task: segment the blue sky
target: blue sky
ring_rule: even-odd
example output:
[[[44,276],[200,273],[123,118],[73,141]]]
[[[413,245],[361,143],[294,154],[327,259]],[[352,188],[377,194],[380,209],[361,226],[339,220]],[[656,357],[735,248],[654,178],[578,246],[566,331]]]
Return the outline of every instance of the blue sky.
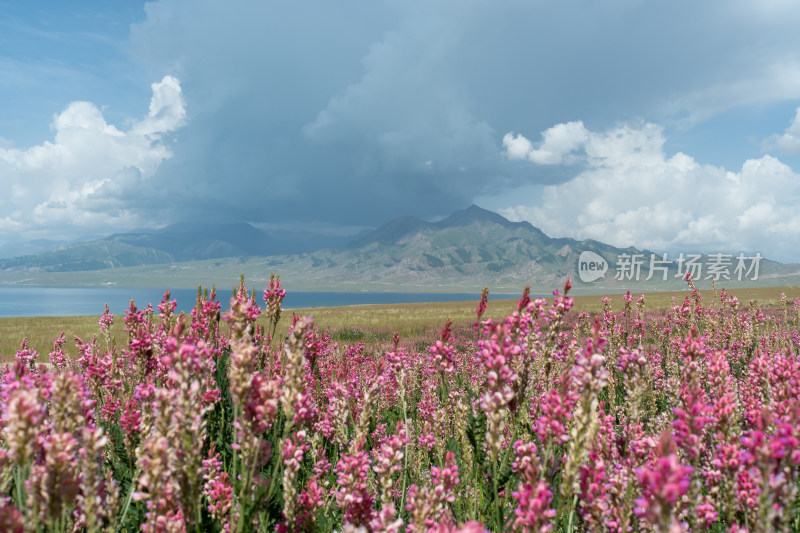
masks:
[[[303,2],[172,0],[143,3],[118,1],[0,2],[0,179],[7,193],[0,200],[0,242],[37,238],[66,239],[165,224],[197,217],[246,221],[274,228],[297,226],[345,232],[380,224],[397,215],[436,218],[474,202],[517,220],[529,220],[550,235],[597,239],[617,245],[679,251],[759,251],[769,257],[800,262],[800,56],[800,4],[779,0],[735,0],[706,2],[461,0]]]

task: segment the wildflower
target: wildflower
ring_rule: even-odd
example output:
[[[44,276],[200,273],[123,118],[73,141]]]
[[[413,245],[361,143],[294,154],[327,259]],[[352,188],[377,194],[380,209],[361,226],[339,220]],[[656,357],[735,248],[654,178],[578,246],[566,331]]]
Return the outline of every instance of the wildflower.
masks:
[[[212,449],[209,452],[209,457],[203,460],[203,478],[204,482],[203,493],[206,497],[208,502],[207,511],[216,519],[222,521],[231,508],[232,492],[232,488],[229,479],[228,473],[223,470],[219,454]]]
[[[486,439],[492,460],[496,458],[500,450],[502,436],[505,426],[506,408],[514,398],[513,382],[518,378],[511,365],[512,359],[519,354],[521,350],[510,334],[508,326],[499,326],[489,339],[481,339],[478,344],[479,348],[479,356],[484,368],[485,376],[485,391],[480,398],[481,409],[486,413],[487,421]]]
[[[241,409],[243,418],[247,423],[255,435],[260,435],[266,432],[272,425],[278,414],[280,394],[280,380],[267,380],[258,372],[254,372],[250,381],[250,387],[242,399]]]
[[[524,288],[523,294],[517,304],[518,311],[522,311],[522,310],[526,309],[531,300],[530,299],[530,287],[529,285]]]
[[[109,310],[107,302],[105,305],[105,309],[99,320],[100,331],[104,333],[108,331],[113,324],[114,320],[113,314]]]
[[[559,389],[550,389],[542,394],[541,398],[532,402],[530,413],[531,418],[535,417],[538,410],[540,414],[534,421],[533,426],[536,433],[542,443],[564,444],[570,439],[566,428],[569,420],[573,418],[573,409],[579,397],[573,390],[568,379],[561,379]]]
[[[185,492],[197,488],[187,486],[186,476],[198,475],[201,470],[185,471],[181,468],[182,457],[186,452],[181,434],[181,430],[187,422],[175,398],[175,392],[164,388],[159,388],[155,391],[151,409],[153,413],[150,427],[137,449],[137,455],[140,471],[138,482],[138,489],[134,497],[139,500],[146,500],[146,522],[143,526],[144,531],[160,531],[165,520],[172,521],[184,516],[182,505],[184,496],[195,496]],[[197,501],[193,498],[187,505],[198,505]]]
[[[403,520],[397,517],[397,512],[392,502],[383,506],[377,516],[369,523],[372,531],[383,533],[400,533],[403,529],[404,525]]]
[[[366,525],[372,520],[374,512],[372,508],[373,498],[368,489],[368,473],[370,466],[369,454],[361,448],[360,442],[353,453],[342,455],[334,470],[337,475],[337,484],[339,488],[335,492],[336,501],[342,511],[344,522],[356,526]]]
[[[540,469],[537,454],[537,446],[533,443],[519,440],[514,443],[514,460],[512,464],[512,470],[520,477],[520,482],[511,496],[517,501],[512,527],[516,531],[533,531],[548,532],[552,527],[551,522],[556,514],[556,510],[551,508],[552,494],[544,480],[540,479]]]
[[[437,340],[434,344],[429,347],[429,351],[430,355],[427,360],[431,363],[431,373],[438,373],[441,375],[446,375],[455,371],[454,362],[454,349],[451,344],[441,340]]]
[[[455,501],[455,488],[460,482],[460,477],[454,454],[448,451],[442,468],[431,467],[431,484],[422,488],[412,484],[408,489],[406,497],[406,509],[411,517],[407,530],[412,533],[418,533],[429,529],[439,522],[453,522],[453,518],[450,514],[446,505]]]
[[[62,348],[66,342],[64,331],[60,335],[53,343],[53,350],[49,355],[50,364],[55,369],[60,371],[65,369],[68,363],[68,359]]]
[[[229,325],[231,329],[231,342],[248,342],[252,337],[255,322],[261,312],[260,308],[256,303],[255,296],[249,297],[242,277],[239,287],[234,292],[234,294],[230,300],[230,309],[222,317]]]
[[[80,485],[78,477],[78,467],[77,456],[78,442],[70,433],[52,433],[42,438],[43,462],[34,465],[26,486],[30,496],[30,506],[29,513],[36,522],[54,528],[66,513],[71,511],[79,493]]]
[[[488,287],[484,287],[482,291],[481,297],[478,306],[476,310],[476,321],[474,326],[477,331],[482,317],[486,311],[488,306],[488,301],[489,291]]]
[[[3,418],[5,442],[8,448],[8,456],[12,463],[19,467],[26,465],[32,460],[34,454],[38,432],[45,416],[44,406],[37,389],[19,388],[10,392],[8,401]]]
[[[80,492],[77,498],[78,508],[78,521],[85,526],[87,531],[92,531],[99,528],[104,519],[111,520],[116,514],[118,510],[118,487],[116,481],[109,478],[109,474],[103,472],[104,454],[108,441],[101,428],[83,427],[81,436],[82,446],[78,450],[78,466],[80,470]]]
[[[286,295],[286,291],[281,287],[280,277],[273,274],[271,274],[267,289],[264,292],[263,298],[266,304],[266,315],[269,321],[275,326],[280,321],[281,304]]]
[[[123,413],[120,418],[120,425],[127,435],[128,437],[132,437],[134,434],[139,432],[141,428],[140,424],[141,422],[141,412],[137,400],[131,397],[126,404]]]
[[[701,365],[706,355],[705,338],[697,338],[697,330],[694,326],[690,331],[685,343],[681,347],[681,353],[684,359],[679,396],[679,407],[674,409],[675,419],[673,423],[676,443],[685,450],[691,460],[697,459],[704,450],[703,438],[705,428],[712,420],[709,414],[711,410],[706,392],[701,381],[703,377]]]
[[[10,503],[10,498],[2,498],[0,501],[0,531],[4,531],[10,533],[23,533],[25,530],[25,524],[21,513],[14,505]]]
[[[608,383],[609,371],[604,367],[605,359],[603,353],[606,341],[600,330],[600,325],[597,321],[592,331],[593,337],[587,340],[586,347],[579,355],[571,371],[571,376],[575,387],[582,395],[572,424],[561,488],[565,497],[578,491],[577,474],[579,467],[587,458],[591,444],[598,430],[598,417],[599,393]]]
[[[534,531],[545,533],[552,529],[551,521],[556,516],[556,510],[550,508],[552,500],[552,494],[543,479],[520,484],[516,491],[512,492],[512,496],[519,503],[514,511],[515,515],[513,525],[515,531]]]
[[[28,340],[26,337],[21,343],[20,347],[15,356],[15,361],[24,365],[28,367],[33,371],[35,367],[34,362],[40,356],[35,350],[31,350],[28,346]]]
[[[282,451],[282,455],[284,466],[283,483],[282,481],[284,505],[283,512],[284,522],[288,528],[294,529],[296,514],[297,487],[296,486],[297,476],[304,457],[304,453],[309,450],[309,446],[305,443],[306,431],[299,431],[293,435],[291,439],[287,438],[284,443]]]
[[[286,357],[286,370],[281,398],[282,407],[287,419],[292,420],[294,416],[296,404],[302,399],[304,364],[304,352],[305,334],[313,325],[310,319],[304,317],[296,322],[285,344],[284,349]]]
[[[391,492],[394,485],[393,474],[400,472],[403,468],[403,459],[405,455],[405,448],[408,442],[404,422],[398,420],[396,428],[396,433],[386,439],[375,454],[374,460],[376,465],[373,468],[378,480],[378,484],[380,488],[381,502],[384,506],[391,504]]]
[[[640,518],[648,522],[659,531],[670,531],[678,524],[675,511],[680,497],[687,493],[690,486],[690,475],[694,469],[689,466],[681,464],[676,453],[676,447],[669,433],[663,433],[658,453],[646,467],[637,469],[636,474],[642,489],[642,497],[636,500],[635,514]]]

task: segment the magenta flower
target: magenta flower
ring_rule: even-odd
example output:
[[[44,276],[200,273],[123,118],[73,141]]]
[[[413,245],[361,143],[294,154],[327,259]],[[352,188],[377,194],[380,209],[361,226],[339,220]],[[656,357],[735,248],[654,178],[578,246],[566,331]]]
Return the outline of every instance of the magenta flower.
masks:
[[[218,453],[213,453],[209,450],[209,458],[203,460],[203,478],[205,482],[203,492],[208,502],[207,511],[215,518],[222,521],[223,519],[231,509],[233,492],[227,472],[223,471],[223,466]]]
[[[517,502],[517,506],[514,512],[515,517],[513,523],[514,531],[533,531],[545,533],[552,529],[552,520],[556,514],[556,510],[551,508],[552,494],[543,479],[532,483],[521,483],[517,490],[512,492],[512,496]]]
[[[282,302],[286,295],[286,291],[281,287],[280,277],[273,274],[271,274],[267,289],[264,292],[263,296],[266,306],[266,315],[271,324],[277,324],[280,319],[281,307]]]
[[[635,515],[663,531],[667,530],[675,525],[676,518],[674,513],[680,497],[686,494],[690,486],[690,476],[694,469],[690,466],[681,464],[675,451],[675,446],[669,433],[664,433],[658,453],[650,462],[643,467],[636,469],[636,474],[642,489],[642,496],[636,500]]]
[[[342,455],[334,470],[337,475],[337,488],[334,493],[337,503],[342,510],[344,522],[356,526],[368,524],[373,519],[374,511],[373,507],[374,498],[368,488],[368,475],[370,467],[369,453],[356,447],[356,452]]]
[[[66,341],[64,332],[61,332],[60,336],[54,341],[53,350],[49,355],[50,364],[57,370],[65,370],[68,364],[68,359],[63,349]]]

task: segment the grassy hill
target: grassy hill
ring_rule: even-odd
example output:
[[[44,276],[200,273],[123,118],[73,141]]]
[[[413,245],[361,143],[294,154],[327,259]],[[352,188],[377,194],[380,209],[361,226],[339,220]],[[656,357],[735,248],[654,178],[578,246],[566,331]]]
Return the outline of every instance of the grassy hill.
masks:
[[[529,283],[536,292],[548,292],[562,285],[566,278],[573,278],[577,292],[590,293],[633,291],[678,290],[686,288],[675,263],[669,269],[667,282],[656,276],[648,282],[615,278],[615,265],[620,254],[642,254],[641,280],[648,276],[650,251],[629,248],[621,249],[593,240],[552,238],[527,222],[512,222],[495,213],[473,206],[433,223],[411,217],[397,218],[368,234],[338,246],[301,253],[271,254],[264,252],[281,248],[267,242],[270,237],[249,225],[223,226],[201,232],[188,227],[172,227],[162,232],[119,235],[37,256],[37,261],[19,258],[0,262],[0,283],[26,283],[68,285],[114,284],[121,286],[188,288],[205,285],[233,286],[241,273],[254,283],[266,283],[271,272],[277,272],[293,290],[479,291],[486,284],[497,292],[516,292]],[[800,281],[800,266],[762,260],[757,282],[740,283],[734,280],[720,280],[720,287],[795,285]],[[593,283],[580,283],[577,268],[580,253],[588,250],[605,259],[610,267],[604,278]],[[297,238],[298,246],[314,247],[318,244]],[[701,276],[697,285],[710,288],[711,282]]]

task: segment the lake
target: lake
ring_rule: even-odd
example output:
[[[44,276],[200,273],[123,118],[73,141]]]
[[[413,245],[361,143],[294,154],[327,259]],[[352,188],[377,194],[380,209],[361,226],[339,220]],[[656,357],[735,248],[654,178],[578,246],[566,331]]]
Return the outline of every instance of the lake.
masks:
[[[122,315],[129,305],[133,298],[140,309],[151,303],[155,309],[163,296],[163,290],[135,288],[129,289],[124,288],[78,287],[0,286],[0,317],[71,316],[89,316],[102,314],[106,302],[114,315]],[[390,304],[461,301],[473,301],[477,304],[481,293],[418,293],[396,292],[306,292],[288,291],[283,304],[284,308],[326,307],[363,304]],[[189,289],[171,290],[170,300],[177,300],[177,312],[190,312],[195,303],[197,291]],[[231,290],[219,292],[216,299],[222,303],[222,310],[227,309]],[[489,299],[518,298],[519,294],[491,294]],[[255,292],[263,308],[263,289]]]

